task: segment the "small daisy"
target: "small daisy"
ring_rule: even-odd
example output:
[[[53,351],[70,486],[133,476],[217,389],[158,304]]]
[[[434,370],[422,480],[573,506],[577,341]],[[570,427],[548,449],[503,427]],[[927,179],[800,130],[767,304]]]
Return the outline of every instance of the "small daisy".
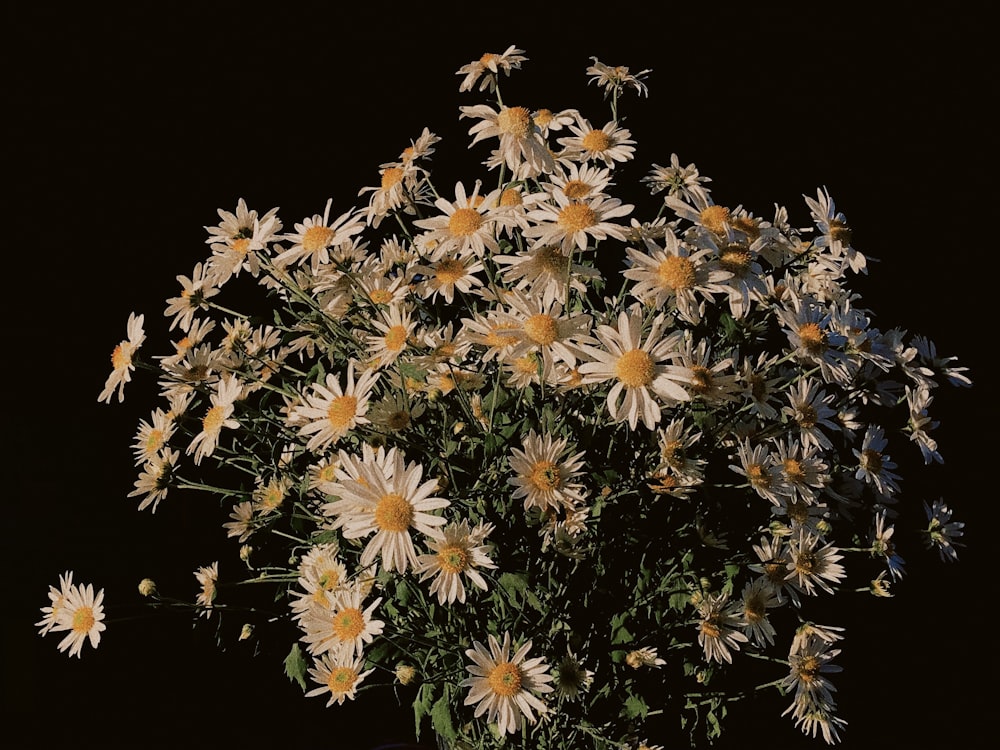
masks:
[[[164,447],[146,461],[139,476],[134,483],[134,489],[128,493],[128,497],[144,496],[137,509],[141,511],[151,506],[151,513],[155,513],[159,502],[165,498],[171,486],[175,470],[181,453],[168,447]]]
[[[627,653],[625,660],[627,665],[634,669],[638,669],[642,667],[648,667],[659,668],[667,663],[664,659],[658,656],[658,651],[656,647],[642,647]]]
[[[109,403],[116,391],[119,403],[124,401],[124,392],[125,384],[131,381],[131,373],[136,369],[133,360],[133,356],[142,345],[145,339],[145,335],[143,327],[144,316],[133,313],[129,315],[127,323],[127,338],[119,343],[112,352],[111,359],[113,369],[106,381],[103,389],[98,398],[99,402]]]
[[[459,522],[451,523],[442,528],[443,539],[427,541],[431,553],[418,556],[414,571],[420,576],[420,580],[434,579],[430,587],[430,594],[437,594],[439,604],[465,603],[466,595],[463,576],[480,589],[484,591],[488,590],[488,584],[476,568],[497,568],[489,556],[492,546],[483,542],[493,529],[493,525],[481,523],[471,530],[466,519]]]
[[[468,130],[473,137],[470,143],[470,148],[483,139],[496,137],[499,141],[499,147],[486,165],[490,168],[506,165],[517,179],[529,179],[554,170],[555,161],[537,125],[533,122],[530,110],[519,106],[514,107],[500,106],[499,112],[488,105],[460,106],[460,118],[474,118],[480,120]]]
[[[354,700],[356,692],[362,681],[373,672],[374,668],[363,671],[365,659],[361,656],[351,659],[332,657],[329,653],[325,653],[314,661],[314,666],[309,669],[309,675],[321,686],[304,693],[307,698],[329,693],[329,698],[325,706],[330,707],[335,703],[340,705],[346,700]]]
[[[498,229],[509,222],[505,212],[498,210],[499,189],[484,195],[479,194],[481,183],[477,180],[470,196],[460,181],[456,183],[454,202],[439,197],[434,204],[442,214],[430,218],[415,220],[413,225],[426,230],[424,240],[432,242],[435,247],[435,258],[447,255],[455,257],[465,257],[471,254],[480,258],[499,251],[499,245],[496,238]]]
[[[356,581],[335,591],[329,604],[315,600],[298,621],[303,633],[301,640],[306,643],[308,652],[316,656],[327,654],[338,658],[352,660],[362,655],[366,645],[383,632],[384,622],[373,618],[374,611],[382,601],[381,597],[375,599],[366,607],[364,603],[366,593],[361,583]]]
[[[59,652],[69,650],[68,655],[80,658],[83,645],[88,640],[92,648],[97,648],[100,642],[102,632],[106,629],[103,604],[104,590],[100,590],[95,596],[92,584],[75,585],[67,581],[65,596],[58,609],[58,615],[53,631],[69,631],[58,645]]]
[[[784,602],[778,590],[773,587],[766,578],[758,577],[744,585],[740,600],[740,614],[744,622],[743,632],[748,638],[750,642],[762,648],[773,644],[776,631],[768,618],[768,610],[781,606]]]
[[[964,522],[952,521],[952,511],[945,503],[943,499],[937,499],[930,505],[924,502],[924,509],[928,519],[928,524],[926,529],[922,531],[925,546],[930,549],[937,548],[942,560],[946,562],[955,562],[958,558],[956,547],[965,546],[956,540],[964,534]]]
[[[793,354],[799,362],[808,367],[818,366],[824,381],[845,384],[849,383],[856,370],[843,350],[847,338],[837,331],[833,323],[833,313],[812,299],[789,292],[785,297],[782,305],[776,308],[776,316],[782,325]]]
[[[833,393],[828,394],[823,390],[819,381],[810,377],[803,377],[787,391],[788,405],[782,408],[781,413],[794,421],[798,428],[798,435],[804,445],[809,445],[828,450],[833,448],[833,444],[823,430],[825,428],[834,433],[840,431],[836,421],[837,411],[829,406],[834,397]]]
[[[533,642],[528,640],[511,654],[511,635],[506,632],[501,643],[491,634],[488,638],[488,646],[477,641],[473,643],[474,648],[464,651],[473,663],[466,667],[471,676],[459,684],[470,689],[464,705],[478,704],[473,715],[477,718],[485,714],[489,723],[496,723],[498,732],[502,735],[515,732],[522,727],[525,720],[531,724],[536,723],[535,713],[544,714],[549,708],[537,695],[552,692],[553,677],[549,672],[549,666],[541,657],[527,658]]]
[[[563,254],[568,255],[575,249],[586,250],[589,240],[598,242],[609,237],[620,240],[625,240],[624,228],[610,220],[627,216],[635,207],[631,204],[623,204],[619,199],[600,195],[575,201],[556,191],[553,195],[553,202],[540,203],[536,208],[528,213],[528,218],[536,224],[522,232],[525,237],[533,240],[532,247],[543,245],[558,245]]]
[[[461,257],[446,255],[428,263],[419,263],[413,267],[414,274],[419,278],[415,290],[420,297],[434,301],[439,294],[449,304],[453,303],[456,292],[467,294],[482,286],[483,282],[476,274],[483,271],[485,267],[482,262],[472,257]]]
[[[524,509],[557,510],[583,501],[586,490],[577,480],[582,475],[585,464],[583,451],[574,453],[566,438],[556,438],[547,432],[539,435],[532,429],[525,438],[521,448],[511,448],[510,466],[515,475],[507,480],[514,488],[513,499],[523,498]]]
[[[610,169],[572,162],[550,176],[549,181],[552,190],[558,190],[566,197],[572,200],[579,200],[605,193],[606,188],[612,185]]]
[[[553,676],[556,695],[567,700],[577,700],[582,692],[586,691],[593,681],[594,673],[584,667],[583,662],[567,647],[567,652],[556,665]]]
[[[49,606],[40,608],[44,618],[34,625],[40,628],[39,635],[45,635],[59,624],[61,614],[66,604],[70,592],[73,588],[72,580],[74,575],[73,571],[67,571],[59,576],[59,588],[50,585],[48,594],[50,602]]]
[[[895,543],[892,539],[895,529],[893,525],[887,524],[886,513],[884,509],[876,514],[874,528],[871,540],[871,551],[873,556],[882,557],[894,581],[901,579],[904,574],[905,561],[898,553]]]
[[[432,494],[440,487],[437,479],[422,481],[423,467],[415,461],[405,465],[403,456],[397,452],[393,457],[393,466],[388,477],[382,468],[368,461],[359,466],[359,478],[339,481],[333,494],[338,498],[326,506],[331,514],[337,517],[333,527],[342,529],[346,539],[357,539],[371,536],[360,558],[360,566],[366,567],[380,557],[385,570],[404,572],[418,563],[410,531],[416,531],[438,541],[445,540],[440,528],[447,520],[431,512],[450,506],[450,501]]]
[[[649,174],[640,180],[650,186],[651,195],[666,191],[668,196],[673,196],[693,202],[699,200],[704,203],[708,203],[708,190],[703,184],[711,181],[711,178],[701,176],[696,166],[692,163],[682,167],[676,152],[671,157],[671,164],[666,167],[653,163]]]
[[[831,584],[839,583],[846,575],[845,569],[839,562],[843,557],[838,548],[831,543],[820,548],[820,537],[807,533],[804,529],[789,539],[789,550],[790,560],[787,565],[788,572],[786,578],[790,586],[808,595],[815,595],[817,587],[831,594],[835,591]]]
[[[381,312],[381,319],[372,317],[371,324],[379,331],[366,337],[367,353],[373,360],[374,367],[381,368],[393,363],[408,346],[411,338],[417,325],[417,321],[412,318],[410,310],[402,305],[392,304],[385,310]]]
[[[605,99],[612,94],[616,100],[627,87],[633,88],[639,96],[648,96],[648,90],[644,81],[651,69],[645,69],[636,73],[630,73],[629,68],[624,66],[609,66],[599,61],[597,57],[591,57],[592,65],[587,68],[586,72],[590,79],[589,83],[594,83],[604,90]]]
[[[244,199],[240,197],[235,214],[221,209],[216,209],[221,220],[217,226],[205,227],[209,235],[205,242],[211,245],[212,254],[207,262],[206,274],[212,279],[213,286],[220,287],[227,282],[230,277],[238,275],[244,269],[256,276],[260,269],[260,259],[258,255],[274,241],[283,226],[277,215],[278,208],[273,208],[260,217],[256,210],[249,210]]]
[[[392,395],[373,404],[368,414],[371,423],[378,428],[388,432],[400,432],[408,428],[426,412],[426,405],[423,401],[419,401],[394,392]]]
[[[761,497],[768,500],[775,506],[780,505],[780,497],[788,494],[789,490],[785,483],[781,468],[775,456],[764,443],[753,446],[746,440],[742,440],[737,449],[737,455],[739,459],[739,465],[732,464],[728,467],[734,471],[745,476],[750,487]]]
[[[538,127],[540,132],[544,138],[548,138],[551,132],[560,131],[575,121],[579,113],[574,109],[567,109],[556,112],[545,108],[536,109],[532,114],[532,121]]]
[[[690,400],[690,396],[682,384],[690,384],[692,374],[687,369],[669,363],[677,356],[681,332],[663,335],[667,322],[664,316],[657,315],[643,341],[643,319],[641,310],[634,307],[629,311],[622,311],[619,315],[616,328],[603,324],[597,327],[595,334],[605,348],[599,349],[586,345],[581,347],[584,354],[591,360],[580,365],[579,369],[586,383],[597,383],[612,379],[616,381],[608,393],[606,406],[611,417],[615,422],[627,421],[633,431],[640,419],[648,429],[654,429],[661,417],[661,408],[654,395],[669,404]]]
[[[531,249],[511,255],[496,255],[491,259],[503,269],[501,273],[503,279],[512,289],[520,291],[540,300],[543,305],[549,305],[555,302],[566,303],[567,293],[572,289],[582,294],[587,292],[587,282],[600,278],[600,273],[597,269],[573,262],[570,254],[564,253],[559,245],[536,243]]]
[[[575,135],[560,138],[556,141],[566,149],[560,159],[570,159],[582,162],[592,160],[601,162],[610,169],[615,168],[616,162],[623,163],[633,159],[636,141],[632,139],[630,130],[620,127],[616,121],[609,122],[600,129],[595,129],[586,118],[578,117],[575,124],[571,124],[567,127]]]
[[[202,614],[207,617],[211,615],[211,610],[217,594],[218,568],[218,560],[207,566],[200,567],[193,573],[200,585],[200,590],[196,598],[196,604],[203,608]]]
[[[226,376],[217,381],[215,392],[210,395],[211,406],[202,419],[202,429],[195,437],[186,450],[187,454],[194,453],[194,464],[199,464],[202,458],[211,456],[216,449],[222,428],[236,429],[240,427],[240,422],[233,418],[235,401],[242,396],[242,384],[236,376]]]
[[[592,318],[589,314],[581,313],[564,314],[562,305],[556,301],[548,305],[519,293],[512,293],[505,296],[507,320],[512,323],[511,334],[520,340],[504,355],[504,359],[515,359],[529,353],[536,353],[550,363],[561,362],[572,368],[576,366],[580,343],[598,343],[589,336]]]
[[[800,444],[796,439],[776,441],[776,460],[782,475],[784,495],[798,498],[809,504],[815,503],[821,491],[830,484],[829,466],[816,446],[811,444]]]
[[[192,324],[193,317],[198,311],[210,309],[208,300],[219,293],[219,289],[207,274],[208,267],[200,262],[195,265],[191,276],[178,275],[176,279],[182,285],[182,290],[179,296],[168,298],[164,316],[173,318],[169,330],[179,327],[182,331],[188,331]]]
[[[803,198],[810,209],[814,222],[821,235],[813,243],[814,247],[827,248],[835,258],[844,258],[851,270],[857,273],[867,273],[867,258],[852,246],[853,233],[846,221],[845,215],[837,210],[833,199],[825,188],[819,188],[815,199],[804,195]]]
[[[165,411],[158,407],[151,415],[149,420],[141,419],[132,446],[136,465],[143,464],[159,453],[168,444],[176,429],[175,416],[172,411]]]
[[[728,602],[728,594],[721,593],[717,595],[706,594],[696,604],[700,620],[697,624],[699,644],[703,647],[705,658],[709,661],[732,663],[732,650],[740,650],[740,644],[749,642],[743,631],[747,622],[743,619],[741,602]]]
[[[346,385],[342,387],[337,374],[327,373],[325,384],[313,383],[302,404],[292,410],[293,419],[301,420],[300,434],[309,438],[305,448],[315,452],[320,452],[345,436],[358,425],[368,424],[367,414],[369,400],[380,373],[373,370],[362,373],[355,381],[354,360],[347,362]]]
[[[246,541],[252,536],[254,529],[254,504],[249,501],[243,501],[236,504],[229,516],[231,520],[223,523],[222,526],[226,531],[229,538],[236,537],[238,542],[242,543]]]
[[[875,489],[880,496],[888,498],[898,493],[900,476],[892,471],[897,466],[885,452],[888,441],[884,434],[883,428],[877,425],[869,424],[866,430],[860,449],[853,449],[852,453],[858,460],[858,466],[855,473],[855,478],[864,481]]]
[[[789,709],[797,717],[817,707],[835,708],[834,694],[836,690],[826,675],[840,673],[843,669],[831,662],[841,651],[837,648],[831,648],[834,642],[810,632],[807,626],[797,633],[789,654],[789,673],[782,682],[782,687],[789,691],[794,690],[794,702]]]
[[[295,262],[299,264],[308,263],[313,274],[319,273],[321,266],[331,263],[331,248],[350,242],[352,237],[366,228],[364,212],[356,212],[352,209],[342,214],[331,223],[329,217],[333,199],[329,199],[322,216],[317,214],[294,225],[295,231],[282,236],[283,239],[292,241],[292,245],[277,256],[274,261],[280,265]]]
[[[479,91],[494,91],[497,86],[500,73],[502,72],[509,76],[512,69],[520,69],[521,63],[527,61],[522,50],[511,44],[503,53],[485,53],[480,58],[461,67],[455,74],[464,76],[459,88],[460,92],[471,91],[478,81],[479,85]]]

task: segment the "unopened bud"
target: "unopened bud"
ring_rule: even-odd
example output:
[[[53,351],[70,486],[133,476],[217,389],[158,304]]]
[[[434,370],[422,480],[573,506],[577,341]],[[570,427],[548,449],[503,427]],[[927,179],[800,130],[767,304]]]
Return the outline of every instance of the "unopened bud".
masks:
[[[139,592],[143,597],[148,597],[152,596],[156,593],[157,589],[156,583],[151,578],[145,578],[140,581],[138,588]]]
[[[241,641],[249,639],[252,635],[254,629],[252,624],[247,623],[242,626],[241,632],[239,636],[239,640]]]
[[[395,677],[398,682],[403,685],[408,685],[413,682],[417,676],[417,672],[416,668],[410,665],[402,664],[398,664],[395,670]]]

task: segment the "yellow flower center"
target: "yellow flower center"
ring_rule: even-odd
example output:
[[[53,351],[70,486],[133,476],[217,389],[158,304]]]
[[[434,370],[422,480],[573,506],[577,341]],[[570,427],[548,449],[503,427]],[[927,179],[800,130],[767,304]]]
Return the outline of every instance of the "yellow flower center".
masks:
[[[721,634],[721,630],[717,623],[712,619],[701,622],[701,631],[706,637],[713,638],[718,638]]]
[[[328,678],[327,684],[332,694],[337,695],[347,694],[353,687],[357,678],[357,673],[352,667],[340,666],[332,669]]]
[[[513,360],[513,365],[516,371],[522,374],[527,375],[537,374],[538,368],[538,359],[532,354],[527,355]]]
[[[582,138],[582,145],[584,149],[594,153],[601,153],[605,151],[613,144],[610,136],[602,130],[591,130]]]
[[[460,546],[456,545],[450,545],[440,549],[437,554],[437,559],[442,570],[448,573],[459,573],[465,570],[468,566],[468,555],[467,550]]]
[[[661,456],[664,461],[671,466],[678,468],[683,467],[685,460],[685,453],[683,443],[677,440],[672,440],[663,444],[661,448]]]
[[[797,483],[803,481],[805,478],[805,472],[801,463],[801,462],[793,458],[788,458],[783,460],[783,467],[785,475],[792,481]]]
[[[206,433],[215,433],[221,430],[222,425],[225,420],[223,407],[217,405],[210,408],[202,420],[203,430]]]
[[[407,331],[405,327],[400,325],[396,325],[391,327],[385,334],[384,339],[386,349],[396,352],[401,351],[406,342],[407,336]]]
[[[795,560],[794,566],[797,572],[807,576],[812,575],[815,569],[817,561],[815,554],[811,552],[805,551],[800,554]]]
[[[386,426],[392,430],[396,431],[401,430],[408,426],[410,422],[410,416],[408,412],[402,409],[393,412],[388,415],[385,420]]]
[[[833,240],[839,242],[845,246],[850,246],[853,238],[853,233],[849,226],[841,220],[834,219],[829,222],[830,230],[830,235]]]
[[[343,395],[334,398],[329,405],[327,412],[327,417],[332,427],[337,430],[343,430],[348,428],[356,417],[358,400],[353,396],[347,395]]]
[[[331,228],[318,225],[309,228],[304,234],[302,238],[302,247],[308,252],[312,253],[323,249],[330,243],[335,233]]]
[[[374,515],[376,525],[382,530],[392,532],[402,532],[409,528],[413,520],[414,513],[412,504],[402,496],[396,493],[390,493],[381,497],[377,504]]]
[[[403,178],[403,170],[398,167],[385,168],[381,175],[381,187],[384,192],[399,184]]]
[[[153,454],[161,448],[164,442],[164,436],[162,431],[158,429],[152,429],[147,436],[144,445],[144,449],[147,454]]]
[[[702,210],[699,217],[701,224],[711,231],[720,234],[724,232],[725,224],[728,222],[730,213],[728,208],[722,206],[715,205],[709,206]]]
[[[480,63],[483,67],[487,67],[495,63],[496,60],[499,59],[499,55],[492,53],[484,53],[480,59]]]
[[[331,591],[339,585],[341,578],[340,572],[335,568],[329,568],[321,573],[318,577],[318,583],[321,588],[326,591]]]
[[[231,242],[230,246],[233,251],[239,255],[244,256],[248,254],[250,245],[250,239],[243,237],[241,237]]]
[[[568,257],[562,254],[560,247],[549,245],[541,248],[534,254],[534,262],[539,266],[542,273],[546,273],[553,276],[557,275],[562,276],[564,273],[569,261]]]
[[[357,636],[363,632],[365,626],[363,613],[358,608],[348,607],[335,613],[332,620],[332,629],[335,636],[342,641],[353,641]]]
[[[77,633],[88,633],[94,626],[96,621],[91,607],[83,606],[74,611],[72,619],[72,630]]]
[[[118,344],[114,349],[111,358],[112,365],[114,370],[123,370],[131,364],[131,347],[126,344]]]
[[[615,366],[615,375],[625,386],[630,388],[647,386],[653,381],[654,365],[652,358],[646,351],[639,349],[634,349],[622,354]]]
[[[523,199],[520,191],[515,188],[506,188],[501,194],[499,200],[499,206],[517,206],[523,204]]]
[[[798,334],[803,347],[811,354],[816,355],[821,354],[827,349],[828,341],[826,333],[814,322],[803,324],[798,330]]]
[[[505,330],[512,330],[516,327],[512,324],[501,324],[494,328],[486,335],[485,340],[490,347],[501,348],[515,344],[519,340],[514,336],[508,335],[502,332]]]
[[[593,226],[597,223],[597,215],[595,211],[585,204],[570,204],[561,209],[558,218],[558,224],[568,231],[573,232],[583,230]]]
[[[563,187],[563,191],[566,196],[571,199],[580,199],[586,197],[591,191],[591,186],[587,183],[581,180],[569,180]]]
[[[496,665],[489,673],[487,680],[492,691],[497,695],[503,697],[512,697],[520,691],[522,682],[521,670],[513,663],[505,662]]]
[[[677,290],[682,290],[692,288],[696,282],[695,265],[686,257],[670,256],[658,264],[656,272],[657,279],[661,287]]]
[[[377,288],[368,293],[371,301],[377,304],[389,304],[392,300],[394,295],[389,290]]]
[[[762,464],[755,463],[747,466],[747,476],[749,481],[753,487],[764,489],[770,488],[771,484],[771,475]]]
[[[866,449],[862,453],[860,460],[861,466],[871,473],[877,473],[881,471],[883,463],[882,458],[882,454],[876,451],[870,449]]]
[[[757,220],[745,216],[741,216],[732,221],[733,228],[743,232],[752,241],[757,239],[761,234]]]
[[[796,420],[801,428],[808,429],[814,428],[818,420],[818,415],[815,409],[808,405],[804,405],[799,407],[796,414]]]
[[[703,366],[696,365],[691,368],[693,374],[691,383],[692,389],[696,394],[702,395],[710,391],[714,385],[713,374],[711,370]]]
[[[546,127],[552,120],[554,116],[551,110],[542,108],[536,111],[533,119],[535,124],[539,127],[542,128]]]
[[[815,656],[808,656],[801,659],[796,669],[797,675],[803,682],[811,683],[820,672],[821,661]]]
[[[337,466],[334,464],[328,464],[321,467],[317,473],[317,477],[320,481],[327,482],[331,482],[335,480]]]
[[[482,215],[476,210],[472,208],[458,208],[451,216],[449,220],[448,227],[451,234],[458,237],[466,237],[476,233],[482,224]]]
[[[445,285],[453,284],[466,275],[466,267],[461,261],[454,259],[445,259],[440,262],[435,269],[435,277],[440,284]]]
[[[523,107],[502,108],[497,117],[497,125],[502,133],[513,136],[518,139],[522,139],[526,138],[530,131],[532,126],[532,122],[530,112]]]
[[[531,316],[524,322],[524,330],[533,341],[541,345],[549,345],[558,338],[558,325],[555,319],[548,315],[539,313]]]
[[[547,460],[539,460],[532,465],[531,472],[528,478],[531,484],[540,491],[551,491],[560,487],[561,483],[561,476],[559,468],[555,463]]]
[[[284,493],[279,486],[272,485],[266,489],[261,498],[261,505],[266,509],[273,509],[278,507],[282,504],[284,497]]]
[[[726,270],[731,272],[738,277],[744,276],[750,268],[752,260],[752,256],[748,249],[741,245],[729,245],[720,252],[720,264]]]

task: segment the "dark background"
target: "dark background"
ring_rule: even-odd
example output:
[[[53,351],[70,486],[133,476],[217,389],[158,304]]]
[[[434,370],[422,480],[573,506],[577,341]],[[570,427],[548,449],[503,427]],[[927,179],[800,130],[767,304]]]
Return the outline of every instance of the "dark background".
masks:
[[[989,548],[995,523],[993,375],[986,358],[995,333],[996,157],[992,108],[997,70],[983,13],[915,9],[879,20],[833,8],[815,17],[762,7],[642,10],[635,6],[419,4],[404,8],[372,3],[346,9],[335,4],[195,4],[60,7],[25,3],[6,5],[4,141],[6,306],[8,436],[4,558],[4,734],[77,747],[321,747],[368,750],[378,743],[411,739],[410,709],[388,690],[365,692],[356,703],[327,709],[323,698],[304,699],[276,661],[213,644],[212,632],[187,620],[112,622],[97,652],[87,646],[80,660],[56,652],[57,636],[38,637],[34,624],[62,570],[106,590],[107,603],[136,602],[135,585],[144,576],[194,592],[193,570],[218,558],[217,530],[205,528],[206,498],[170,495],[155,515],[135,512],[131,440],[154,402],[152,387],[133,383],[122,406],[96,403],[130,311],[145,312],[149,353],[165,352],[165,300],[207,251],[204,229],[242,198],[261,212],[277,205],[287,230],[334,199],[334,216],[357,204],[360,187],[378,184],[378,164],[392,160],[426,126],[442,137],[435,163],[466,155],[468,121],[458,122],[458,106],[481,100],[458,92],[458,67],[515,43],[530,59],[503,87],[509,102],[535,108],[578,107],[600,126],[605,108],[584,73],[592,55],[608,64],[651,69],[648,100],[629,99],[626,124],[638,141],[637,164],[667,163],[673,151],[711,177],[714,200],[770,217],[775,202],[788,206],[796,225],[809,223],[801,196],[826,185],[854,229],[855,246],[877,261],[861,287],[881,329],[901,326],[928,336],[972,371],[973,390],[943,389],[934,405],[942,422],[936,433],[946,463],[927,486],[903,483],[907,503],[935,499],[940,488],[967,528],[960,563],[945,566],[910,540],[903,547],[908,576],[893,589],[897,597],[842,616],[848,629],[838,678],[840,714],[849,721],[843,748],[876,748],[905,742],[983,748],[992,729],[987,704],[995,660],[987,609],[995,593]],[[739,707],[719,747],[820,747],[778,716],[785,700],[773,696],[757,705]]]

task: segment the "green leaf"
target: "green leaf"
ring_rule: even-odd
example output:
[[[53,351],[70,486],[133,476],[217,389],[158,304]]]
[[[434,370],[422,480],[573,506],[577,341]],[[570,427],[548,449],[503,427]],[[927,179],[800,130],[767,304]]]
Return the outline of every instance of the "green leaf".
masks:
[[[645,719],[648,713],[649,707],[641,697],[630,694],[626,700],[624,706],[625,712],[628,718],[633,719],[638,717]]]
[[[451,711],[446,691],[434,704],[431,710],[431,714],[432,726],[437,733],[448,741],[452,741],[457,738],[457,733],[452,722]]]
[[[306,687],[306,682],[305,678],[307,670],[307,663],[301,649],[296,642],[284,660],[284,670],[290,681],[297,682],[305,692]]]
[[[422,683],[419,688],[416,697],[413,702],[413,706],[415,726],[415,737],[419,740],[421,731],[421,727],[423,718],[430,714],[433,700],[434,686],[432,683]]]

